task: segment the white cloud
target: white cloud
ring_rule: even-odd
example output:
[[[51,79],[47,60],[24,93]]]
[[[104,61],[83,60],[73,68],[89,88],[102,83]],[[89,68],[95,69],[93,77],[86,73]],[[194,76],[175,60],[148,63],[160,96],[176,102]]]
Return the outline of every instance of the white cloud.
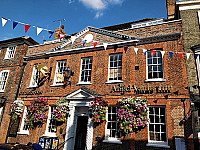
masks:
[[[101,12],[97,12],[95,16],[96,19],[104,15],[103,14],[102,12]]]

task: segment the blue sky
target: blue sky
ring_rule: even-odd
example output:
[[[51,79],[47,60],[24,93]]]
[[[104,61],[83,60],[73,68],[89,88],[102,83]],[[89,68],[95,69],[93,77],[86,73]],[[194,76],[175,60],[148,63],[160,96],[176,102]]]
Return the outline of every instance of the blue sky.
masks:
[[[27,35],[31,37],[35,40],[41,44],[44,39],[47,40],[52,40],[54,35],[49,39],[49,35],[47,31],[43,31],[37,36],[36,32],[36,28],[31,27],[34,26],[54,31],[60,24],[59,22],[53,22],[56,20],[65,19],[67,20],[61,24],[65,24],[65,30],[67,34],[78,32],[88,26],[101,27],[124,23],[133,21],[145,18],[166,18],[167,14],[166,8],[166,4],[165,0],[0,0],[0,16],[15,21],[17,21],[31,25],[31,26],[27,33],[25,33],[24,25],[18,24],[13,31],[13,22],[8,20],[4,27],[2,27],[2,23],[0,19],[0,41],[13,38]]]

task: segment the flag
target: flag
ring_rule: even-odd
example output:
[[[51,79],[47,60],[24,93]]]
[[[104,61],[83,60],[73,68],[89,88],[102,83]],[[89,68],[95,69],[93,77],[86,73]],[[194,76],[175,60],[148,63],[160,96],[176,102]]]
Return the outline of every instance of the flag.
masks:
[[[60,40],[64,38],[65,36],[65,34],[61,33],[60,34]]]
[[[108,43],[103,43],[104,48],[106,51]]]
[[[87,40],[83,40],[83,46],[84,46]]]
[[[164,57],[165,51],[161,51],[162,59]]]
[[[13,29],[15,29],[15,27],[16,27],[18,23],[13,21]]]
[[[178,54],[181,60],[183,54],[184,53],[180,52]]]
[[[190,53],[186,53],[187,59],[188,60],[191,54]]]
[[[153,57],[154,57],[156,50],[151,50]]]
[[[118,47],[118,45],[114,45],[114,51],[116,51]]]
[[[94,44],[94,49],[96,47],[97,43],[97,41],[94,41],[93,46]]]
[[[173,56],[173,52],[169,52],[170,57],[172,58]]]
[[[30,26],[30,25],[25,24],[25,33],[29,30]]]
[[[39,35],[43,29],[38,27],[37,28],[37,35]]]
[[[2,26],[4,27],[8,20],[2,17]]]
[[[124,48],[125,54],[127,52],[128,46],[125,46]]]
[[[71,36],[71,38],[72,44],[73,44],[76,38],[75,36]]]
[[[195,54],[194,56],[196,60],[198,56],[198,55],[199,54]]]
[[[53,36],[54,31],[48,31],[49,34],[49,38],[51,38],[52,34]]]
[[[138,48],[134,48],[136,55],[137,55]]]
[[[143,49],[144,56],[145,54],[146,56],[146,53],[147,49]]]

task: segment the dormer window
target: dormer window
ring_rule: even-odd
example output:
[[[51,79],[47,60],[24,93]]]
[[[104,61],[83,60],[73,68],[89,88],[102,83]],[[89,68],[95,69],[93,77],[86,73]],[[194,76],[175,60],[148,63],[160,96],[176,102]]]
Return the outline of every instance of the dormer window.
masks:
[[[4,59],[10,59],[14,58],[15,50],[16,50],[16,46],[12,46],[7,48],[6,54]]]

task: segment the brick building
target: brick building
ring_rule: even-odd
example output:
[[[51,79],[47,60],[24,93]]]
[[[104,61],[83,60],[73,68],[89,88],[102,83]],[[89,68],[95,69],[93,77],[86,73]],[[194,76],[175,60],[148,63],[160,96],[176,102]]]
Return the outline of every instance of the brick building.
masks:
[[[23,72],[24,66],[25,66],[23,58],[25,56],[28,49],[28,46],[39,44],[31,38],[27,36],[23,37],[15,38],[7,40],[1,41],[0,42],[0,50],[1,48],[0,56],[1,54],[0,61],[0,134],[0,143],[2,143],[6,142],[8,136],[11,136],[13,135],[12,131],[11,130],[10,135],[7,134],[7,132],[10,120],[9,113],[9,109],[11,102],[12,102],[17,99],[17,97],[19,90],[19,86]]]

